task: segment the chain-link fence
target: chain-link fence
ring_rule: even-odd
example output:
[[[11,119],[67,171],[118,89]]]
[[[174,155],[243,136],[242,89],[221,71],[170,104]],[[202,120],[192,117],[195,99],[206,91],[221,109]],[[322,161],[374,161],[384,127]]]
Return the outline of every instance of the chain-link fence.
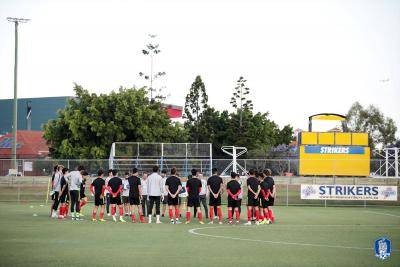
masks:
[[[330,206],[375,206],[379,205],[400,206],[400,201],[361,201],[345,200],[341,201],[333,200],[307,200],[301,199],[301,184],[305,184],[309,185],[316,184],[332,185],[336,184],[345,185],[354,185],[397,186],[398,192],[400,192],[400,179],[396,178],[370,178],[348,177],[344,178],[332,177],[298,177],[274,176],[277,190],[275,204],[280,206],[299,205]],[[46,201],[49,185],[50,176],[3,177],[0,177],[0,201],[25,202],[38,202],[45,203]],[[247,195],[247,191],[244,187],[243,205],[246,205]],[[226,204],[227,198],[225,191],[222,198],[224,204]],[[224,176],[225,184],[228,180],[228,177]],[[246,178],[242,177],[244,185]],[[94,200],[90,197],[89,202]],[[85,192],[89,195],[89,192]]]
[[[193,159],[167,158],[149,159],[134,158],[130,159],[115,159],[113,163],[114,167],[122,172],[130,170],[135,167],[143,171],[150,171],[155,164],[168,171],[173,167],[177,168],[180,175],[187,176],[192,168],[196,168],[206,175],[210,174],[211,168],[215,167],[220,171],[224,170],[232,160],[228,159]],[[106,170],[110,168],[110,163],[108,159],[89,160],[87,159],[71,159],[67,160],[49,159],[18,159],[18,172],[20,176],[44,176],[51,175],[54,166],[60,164],[70,169],[74,169],[79,165],[83,165],[89,173],[94,174],[100,169]],[[286,159],[238,159],[236,162],[247,170],[251,169],[262,170],[267,168],[271,169],[274,176],[299,176],[299,159],[288,158]],[[371,176],[393,176],[395,172],[393,168],[394,163],[389,161],[387,165],[384,159],[370,159],[370,172]],[[8,159],[0,159],[0,176],[7,176],[12,165],[12,160]],[[321,162],[327,162],[332,166],[331,169],[340,168],[340,160],[321,160]],[[232,167],[225,172],[228,174],[232,171]],[[354,160],[354,165],[360,161]],[[244,175],[244,173],[239,174]]]

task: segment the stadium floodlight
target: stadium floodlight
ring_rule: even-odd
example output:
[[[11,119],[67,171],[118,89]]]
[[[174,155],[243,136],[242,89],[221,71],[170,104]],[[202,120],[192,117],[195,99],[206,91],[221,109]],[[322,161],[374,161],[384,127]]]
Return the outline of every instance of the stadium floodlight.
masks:
[[[13,164],[13,168],[14,170],[18,170],[17,159],[16,161],[17,155],[17,77],[18,55],[18,25],[21,23],[25,23],[29,21],[30,19],[21,18],[7,17],[8,22],[13,22],[15,26],[15,51],[14,72],[14,91],[13,112],[13,128],[12,126],[13,134],[12,156]]]

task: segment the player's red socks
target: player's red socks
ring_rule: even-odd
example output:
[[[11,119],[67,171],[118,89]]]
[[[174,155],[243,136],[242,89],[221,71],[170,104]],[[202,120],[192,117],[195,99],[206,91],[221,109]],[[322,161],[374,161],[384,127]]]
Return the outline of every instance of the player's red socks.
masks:
[[[260,219],[260,213],[258,209],[256,210],[255,211],[256,220],[259,221]]]
[[[111,212],[112,216],[115,216],[116,212],[116,207],[111,207]]]
[[[235,210],[236,220],[239,221],[240,219],[240,215],[239,210]]]
[[[140,221],[142,223],[144,223],[145,222],[144,217],[142,213],[139,213]]]
[[[217,207],[218,218],[221,223],[222,220],[222,214],[221,207]]]
[[[178,219],[180,218],[180,212],[178,207],[176,207],[175,210],[175,218]]]
[[[59,209],[59,218],[62,218],[63,214],[63,209],[62,205]]]
[[[120,207],[119,208],[119,215],[122,216],[124,215],[124,211],[122,206]]]
[[[209,214],[211,222],[212,220],[213,222],[214,216],[214,208],[210,206]]]
[[[252,217],[252,208],[251,208],[247,210],[248,222],[250,222]]]
[[[190,221],[190,211],[187,211],[186,214],[186,221]]]
[[[229,210],[228,208],[228,217],[230,223],[232,220],[232,210]]]
[[[198,220],[201,221],[203,220],[202,212],[200,211],[196,213],[198,214]]]
[[[88,202],[86,200],[82,200],[80,203],[80,208],[81,208]]]
[[[134,214],[132,212],[131,216],[132,222],[136,222],[136,218]]]
[[[101,221],[104,217],[104,212],[100,212],[99,220],[100,219]]]
[[[172,220],[173,218],[173,213],[172,208],[169,208],[169,219]]]
[[[95,208],[92,213],[92,219],[96,219],[97,210]]]

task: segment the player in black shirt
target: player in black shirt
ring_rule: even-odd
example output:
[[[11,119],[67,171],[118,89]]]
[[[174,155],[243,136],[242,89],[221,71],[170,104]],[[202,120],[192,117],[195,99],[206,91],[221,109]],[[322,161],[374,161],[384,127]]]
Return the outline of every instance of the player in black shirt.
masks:
[[[198,218],[200,224],[204,224],[204,223],[202,219],[202,213],[200,207],[200,203],[199,194],[201,190],[202,186],[202,185],[201,181],[197,178],[197,174],[197,170],[192,170],[192,177],[187,181],[186,186],[186,190],[188,193],[188,200],[186,216],[186,224],[190,224],[190,207],[194,207],[194,209],[197,209]],[[194,177],[193,174],[194,173],[196,174]]]
[[[131,214],[131,218],[133,222],[136,222],[136,219],[134,211],[135,207],[136,207],[139,216],[140,222],[144,223],[145,222],[141,206],[140,208],[141,198],[142,200],[141,182],[140,178],[138,176],[138,172],[137,168],[133,168],[132,172],[132,176],[128,177],[129,191],[129,201]]]
[[[272,176],[272,172],[270,169],[266,169],[263,173],[265,178],[264,179],[265,184],[267,189],[269,190],[270,194],[267,201],[266,201],[265,205],[268,211],[268,219],[273,223],[275,222],[275,218],[271,209],[271,205],[272,207],[274,204],[274,200],[276,196],[276,188],[274,180]]]
[[[251,225],[251,220],[253,212],[253,210],[255,211],[256,219],[256,223],[258,226],[259,222],[259,210],[258,205],[259,207],[259,201],[258,196],[260,192],[260,187],[258,179],[255,176],[255,170],[251,169],[250,171],[249,169],[249,178],[247,179],[248,197],[248,202],[247,204],[248,208],[247,212],[248,218],[248,222],[244,225]]]
[[[236,223],[239,223],[240,221],[239,205],[240,201],[239,202],[238,197],[241,192],[241,186],[237,180],[236,179],[239,175],[233,172],[231,174],[231,179],[227,184],[228,204],[228,214],[229,224],[232,224],[232,216],[233,218],[232,211],[233,208],[236,216]]]
[[[104,217],[105,208],[104,201],[105,184],[105,180],[103,178],[104,173],[103,170],[99,170],[98,173],[98,178],[94,179],[90,187],[90,188],[91,193],[94,198],[95,205],[93,209],[92,216],[92,221],[98,221],[96,220],[96,216],[98,209],[98,207],[101,206],[100,214],[99,219],[101,222],[105,222]]]
[[[59,214],[59,218],[61,219],[66,217],[68,210],[66,203],[68,195],[69,190],[68,189],[68,184],[64,176],[64,175],[68,174],[68,170],[67,168],[63,168],[62,171],[62,176],[60,182],[60,202],[61,204]]]
[[[116,205],[118,205],[119,209],[119,220],[122,222],[126,222],[123,218],[124,214],[123,205],[122,207],[121,198],[121,193],[123,188],[122,183],[122,179],[118,177],[118,171],[113,169],[112,172],[113,177],[109,180],[107,188],[110,194],[110,200],[112,217],[115,222],[117,221],[116,216]]]
[[[219,220],[219,224],[222,224],[222,220],[221,201],[221,196],[223,188],[223,182],[222,178],[218,175],[218,171],[215,167],[212,170],[212,175],[207,181],[207,186],[210,193],[209,195],[210,217],[210,224],[214,223],[213,222],[214,216],[214,207],[217,207],[218,218]]]
[[[169,212],[169,218],[172,224],[176,223],[176,225],[180,223],[179,219],[180,215],[179,206],[179,194],[182,188],[182,184],[181,183],[180,178],[177,177],[177,171],[175,167],[174,166],[171,170],[171,176],[167,178],[165,184],[165,188],[168,194],[168,199],[167,197]],[[175,220],[174,222],[173,213],[173,208],[175,211]]]
[[[81,172],[82,178],[82,182],[80,186],[79,195],[80,195],[79,200],[80,200],[79,205],[79,212],[78,210],[79,216],[84,216],[84,215],[81,211],[82,207],[87,204],[87,198],[85,193],[86,187],[86,182],[88,178],[88,172],[84,170]]]

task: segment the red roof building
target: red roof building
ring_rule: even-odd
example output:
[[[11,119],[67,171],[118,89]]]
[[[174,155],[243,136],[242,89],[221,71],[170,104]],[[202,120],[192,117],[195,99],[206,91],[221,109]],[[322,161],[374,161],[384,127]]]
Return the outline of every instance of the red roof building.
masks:
[[[168,115],[170,119],[174,119],[181,118],[182,116],[183,109],[182,106],[173,105],[167,104],[162,104],[163,107],[166,108]]]
[[[21,159],[44,158],[48,156],[49,152],[49,148],[46,141],[43,137],[43,131],[34,131],[18,130],[17,133],[17,158]],[[12,144],[13,140],[12,133],[9,133],[5,135],[0,137],[0,158],[7,159],[11,159]]]

